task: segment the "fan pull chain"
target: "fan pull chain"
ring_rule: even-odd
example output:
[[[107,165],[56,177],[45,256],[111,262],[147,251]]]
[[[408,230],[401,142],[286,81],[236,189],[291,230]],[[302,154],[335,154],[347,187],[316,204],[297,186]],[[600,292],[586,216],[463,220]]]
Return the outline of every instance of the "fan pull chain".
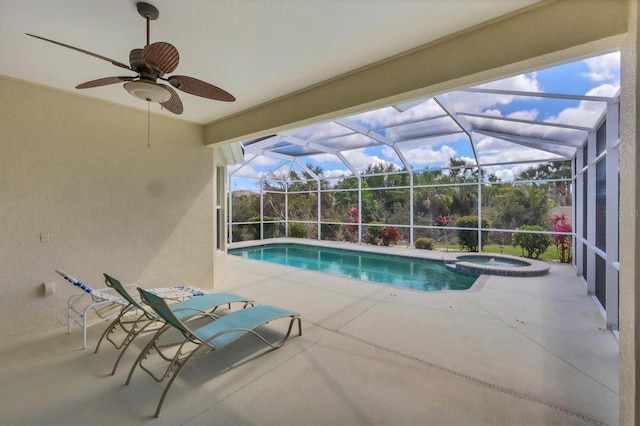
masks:
[[[150,148],[150,102],[147,102],[148,111],[147,118],[147,126],[148,142],[147,147]]]

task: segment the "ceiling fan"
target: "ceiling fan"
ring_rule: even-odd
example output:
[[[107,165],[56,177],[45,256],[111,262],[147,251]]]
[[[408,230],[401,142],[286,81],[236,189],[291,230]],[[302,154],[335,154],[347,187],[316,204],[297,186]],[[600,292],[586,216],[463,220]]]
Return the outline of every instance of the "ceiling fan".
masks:
[[[129,65],[120,62],[76,47],[35,35],[27,33],[27,35],[74,50],[78,51],[109,62],[116,66],[135,72],[137,76],[119,76],[102,78],[86,82],[76,86],[77,90],[114,84],[124,82],[123,87],[134,97],[150,102],[156,102],[172,113],[180,114],[184,111],[181,99],[173,88],[194,95],[214,100],[230,102],[235,101],[235,97],[219,87],[192,77],[181,75],[173,75],[165,78],[165,74],[171,73],[177,68],[179,61],[179,53],[173,45],[165,42],[157,42],[150,44],[149,39],[150,21],[158,18],[159,12],[154,6],[140,1],[137,5],[138,12],[146,21],[146,45],[143,49],[132,49],[129,56]],[[158,83],[158,79],[168,82],[170,85]]]

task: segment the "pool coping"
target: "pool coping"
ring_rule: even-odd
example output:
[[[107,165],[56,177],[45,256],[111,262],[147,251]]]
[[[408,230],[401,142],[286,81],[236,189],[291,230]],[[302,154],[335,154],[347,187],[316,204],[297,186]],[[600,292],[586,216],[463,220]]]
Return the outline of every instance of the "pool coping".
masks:
[[[550,269],[550,265],[544,263],[533,259],[525,259],[509,255],[497,254],[468,253],[458,257],[488,257],[498,259],[508,259],[527,264],[526,266],[512,267],[508,267],[474,263],[456,259],[450,263],[459,273],[473,275],[484,274],[513,277],[532,277],[546,275]]]

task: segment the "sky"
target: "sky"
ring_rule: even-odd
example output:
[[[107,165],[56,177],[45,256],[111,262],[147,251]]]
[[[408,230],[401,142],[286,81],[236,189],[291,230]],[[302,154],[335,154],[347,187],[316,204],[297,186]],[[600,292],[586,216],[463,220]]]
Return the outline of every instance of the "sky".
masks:
[[[279,133],[273,140],[295,139],[307,143],[320,143],[326,146],[353,148],[341,151],[352,167],[361,173],[371,164],[395,164],[399,169],[404,166],[396,151],[400,152],[414,170],[444,167],[452,157],[476,163],[472,147],[468,137],[448,118],[422,120],[443,114],[442,108],[431,98],[401,104],[399,109],[388,107],[345,117],[347,127],[333,122],[317,124]],[[581,100],[573,100],[456,91],[438,96],[442,103],[460,114],[474,129],[481,125],[486,128],[487,120],[475,118],[468,114],[481,114],[512,119],[521,119],[551,123],[593,126],[606,108],[604,103]],[[504,120],[491,120],[490,132],[471,132],[480,165],[503,181],[509,181],[528,168],[546,161],[571,157],[575,152],[575,147],[562,145],[546,145],[552,152],[531,148],[526,145],[509,142],[497,137],[495,133],[510,132],[517,128],[520,134],[579,144],[587,133],[578,130],[518,123]],[[619,51],[531,72],[475,86],[474,88],[611,97],[620,89],[620,60]],[[256,180],[247,178],[264,176],[270,172],[283,176],[292,168],[298,172],[302,169],[289,161],[247,153],[243,165],[229,166],[228,172],[232,177],[230,190],[246,189],[255,190],[260,186]],[[300,162],[321,167],[325,178],[337,178],[352,175],[348,167],[334,154],[324,153],[300,157]],[[371,130],[387,141],[396,142],[394,147],[379,143],[364,135],[353,132],[354,126],[365,130]],[[445,134],[437,137],[423,137],[430,133]]]

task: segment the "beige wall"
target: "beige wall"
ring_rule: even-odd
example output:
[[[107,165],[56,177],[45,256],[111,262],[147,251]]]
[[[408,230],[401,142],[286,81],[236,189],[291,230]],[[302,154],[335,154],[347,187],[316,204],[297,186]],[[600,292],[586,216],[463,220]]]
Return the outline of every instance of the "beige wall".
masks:
[[[620,119],[621,123],[620,160],[620,241],[619,245],[620,259],[619,307],[620,353],[620,425],[640,424],[640,384],[638,368],[640,361],[640,264],[638,256],[640,249],[640,219],[637,215],[640,210],[640,189],[639,180],[640,160],[638,119],[638,97],[640,93],[638,82],[638,63],[640,43],[638,23],[640,19],[640,9],[636,0],[629,2],[631,8],[629,16],[629,31],[623,45],[621,60],[621,106]]]
[[[147,148],[147,112],[122,107],[0,77],[0,295],[2,302],[0,340],[58,326],[55,317],[75,290],[53,271],[57,267],[93,286],[104,287],[101,273],[106,272],[126,282],[136,281],[148,288],[182,283],[212,290],[214,253],[214,150],[203,146],[203,131],[201,126],[159,116],[150,116],[151,139]],[[46,281],[56,281],[55,295],[44,298],[41,285]],[[50,242],[40,242],[40,232],[49,232]]]

